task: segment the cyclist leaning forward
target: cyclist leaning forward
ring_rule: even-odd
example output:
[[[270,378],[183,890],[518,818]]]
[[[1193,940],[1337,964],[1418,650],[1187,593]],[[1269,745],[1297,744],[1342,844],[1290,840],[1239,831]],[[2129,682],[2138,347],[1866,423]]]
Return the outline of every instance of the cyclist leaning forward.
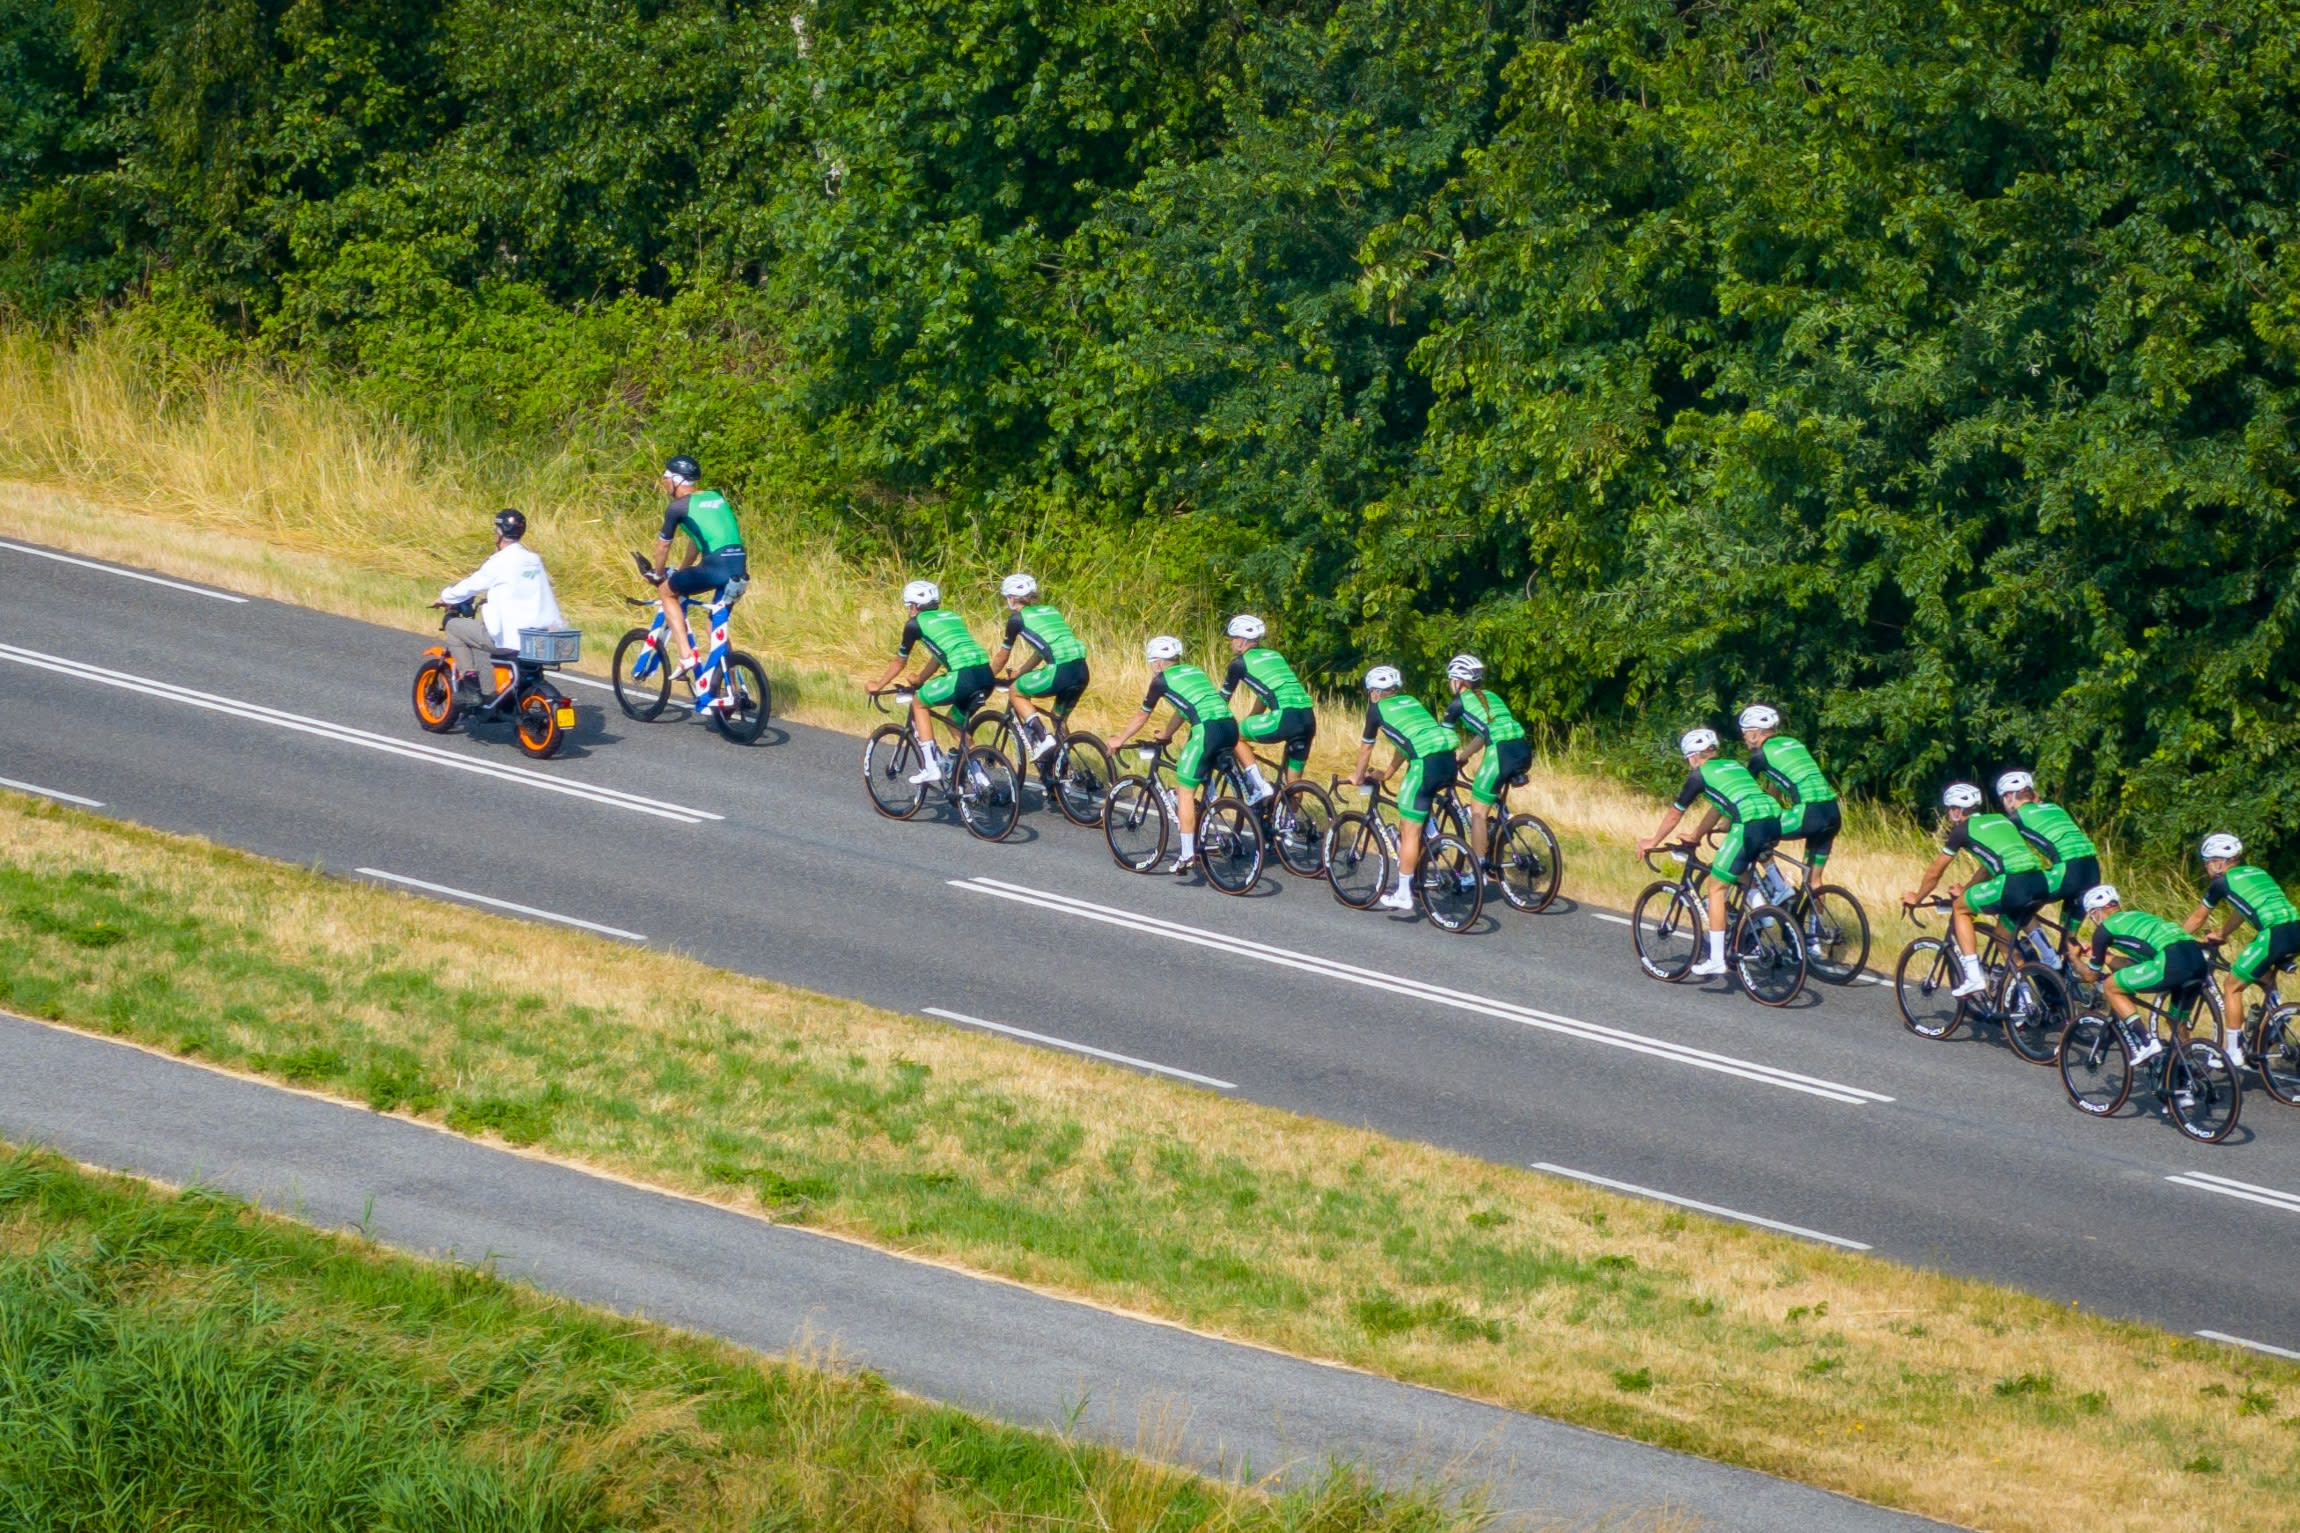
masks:
[[[2083,920],[2083,896],[2103,881],[2096,847],[2062,806],[2041,800],[2035,791],[2032,775],[2016,768],[1999,776],[1995,788],[2005,816],[2017,827],[2025,840],[2051,863],[2047,871],[2048,898],[2061,900],[2061,920],[2073,947],[2075,931]]]
[[[2300,911],[2275,879],[2264,870],[2238,861],[2244,851],[2240,838],[2226,832],[2206,836],[2199,851],[2209,876],[2200,903],[2182,925],[2188,933],[2198,933],[2219,905],[2231,907],[2214,942],[2224,942],[2244,922],[2255,927],[2256,937],[2232,961],[2221,983],[2231,1063],[2243,1064],[2243,989],[2256,984],[2272,994],[2276,969],[2300,954]]]
[[[1796,840],[1803,842],[1806,889],[1811,890],[1826,865],[1843,822],[1836,793],[1807,747],[1798,739],[1779,733],[1780,715],[1771,705],[1755,704],[1744,709],[1737,721],[1749,753],[1747,765],[1752,775],[1779,788],[1786,798],[1780,833],[1781,841]],[[1777,900],[1786,900],[1789,890],[1783,885],[1770,891]]]
[[[1488,821],[1510,785],[1531,767],[1531,749],[1523,728],[1499,694],[1482,686],[1486,670],[1481,658],[1464,652],[1450,659],[1446,674],[1454,696],[1440,722],[1468,732],[1467,749],[1478,756],[1478,769],[1471,786],[1471,841],[1486,877],[1496,876],[1489,858]]]
[[[1057,724],[1068,717],[1089,683],[1086,648],[1056,607],[1038,600],[1041,588],[1033,576],[1018,571],[1004,578],[999,589],[1010,613],[1000,646],[989,660],[994,673],[1007,682],[1030,761],[1043,762],[1057,744]],[[1037,657],[1028,665],[1011,672],[1006,668],[1019,640]],[[1038,708],[1033,699],[1047,699],[1056,724],[1037,719]]]
[[[1180,834],[1178,855],[1170,871],[1177,876],[1187,875],[1195,866],[1199,791],[1237,747],[1239,729],[1223,694],[1202,669],[1180,662],[1184,647],[1178,638],[1161,635],[1148,640],[1144,653],[1154,675],[1137,714],[1111,746],[1113,756],[1144,729],[1161,703],[1171,706],[1176,718],[1157,738],[1164,746],[1185,723],[1191,733],[1176,761],[1176,805]]]
[[[1770,854],[1780,837],[1780,807],[1743,764],[1718,756],[1719,737],[1713,729],[1697,728],[1681,736],[1680,749],[1691,769],[1672,806],[1665,811],[1654,835],[1638,843],[1640,856],[1649,854],[1672,834],[1696,799],[1707,799],[1707,811],[1685,844],[1694,846],[1722,819],[1731,827],[1712,863],[1707,899],[1709,957],[1689,967],[1691,976],[1714,977],[1727,972],[1725,919],[1727,892]]]
[[[701,661],[685,619],[682,597],[718,590],[747,579],[747,559],[737,520],[726,498],[718,492],[698,488],[700,469],[694,458],[682,454],[669,459],[660,480],[669,498],[655,549],[654,572],[660,606],[675,647],[670,658],[674,674],[696,675]],[[669,558],[675,539],[684,533],[691,547],[682,568],[671,569]],[[697,712],[715,704],[704,681],[697,688]]]
[[[1274,791],[1262,775],[1251,742],[1266,743],[1280,750],[1279,779],[1299,774],[1307,762],[1317,730],[1313,699],[1287,661],[1275,650],[1265,646],[1266,624],[1254,614],[1237,614],[1226,627],[1234,657],[1223,679],[1225,697],[1234,699],[1241,684],[1249,689],[1257,707],[1239,722],[1241,740],[1235,752],[1253,802],[1260,803]]]
[[[2083,896],[2083,915],[2096,921],[2088,965],[2080,955],[2075,963],[2085,977],[2098,979],[2106,959],[2110,971],[2100,985],[2114,1015],[2130,1027],[2141,1009],[2134,997],[2143,992],[2163,992],[2177,998],[2185,991],[2199,991],[2209,978],[2210,966],[2200,943],[2180,926],[2145,911],[2123,909],[2118,891],[2111,885],[2099,884]],[[2131,1061],[2137,1064],[2153,1058],[2163,1047],[2152,1024],[2139,1032]]]
[[[1909,911],[1929,895],[1958,854],[1970,852],[1982,865],[1984,876],[1953,892],[1950,923],[1964,977],[1949,993],[1959,999],[1980,993],[1988,983],[1977,956],[1975,916],[1994,914],[2013,932],[2026,923],[2050,898],[2041,860],[2013,823],[2003,815],[1976,813],[1985,801],[1978,786],[1963,782],[1949,784],[1941,796],[1948,826],[1939,851],[1917,889],[1902,896],[1903,909]]]
[[[996,682],[987,654],[960,617],[940,607],[940,590],[935,582],[921,579],[909,582],[900,595],[909,615],[893,659],[868,692],[882,692],[905,667],[916,645],[925,644],[929,660],[916,682],[911,707],[912,728],[922,753],[922,768],[908,780],[917,786],[936,782],[942,774],[941,753],[933,737],[930,707],[948,706],[962,722],[989,696]]]
[[[1420,863],[1426,823],[1437,791],[1458,781],[1457,735],[1438,721],[1419,700],[1401,694],[1403,679],[1397,668],[1383,664],[1368,671],[1363,681],[1370,698],[1353,785],[1362,786],[1367,779],[1372,751],[1378,739],[1386,737],[1396,749],[1399,763],[1407,769],[1396,799],[1400,822],[1397,884],[1378,901],[1382,909],[1409,910],[1413,907],[1412,878]]]

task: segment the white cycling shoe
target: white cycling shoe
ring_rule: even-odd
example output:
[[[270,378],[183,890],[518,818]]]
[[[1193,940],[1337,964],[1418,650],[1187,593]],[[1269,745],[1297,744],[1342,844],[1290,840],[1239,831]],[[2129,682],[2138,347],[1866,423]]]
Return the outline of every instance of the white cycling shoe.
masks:
[[[1058,743],[1052,730],[1047,728],[1030,748],[1029,755],[1033,762],[1042,760],[1055,749]]]
[[[1987,988],[1988,980],[1985,972],[1963,979],[1948,992],[1952,998],[1963,999],[1979,994]]]
[[[2138,1048],[2132,1053],[2130,1062],[2135,1065],[2154,1059],[2164,1051],[2164,1043],[2152,1033],[2140,1039]]]
[[[1378,901],[1378,908],[1390,910],[1411,910],[1414,905],[1414,898],[1410,887],[1394,887]]]
[[[932,785],[941,779],[943,772],[942,764],[936,762],[923,767],[908,778],[910,784],[920,786]]]
[[[1687,971],[1689,977],[1703,978],[1724,976],[1728,971],[1728,963],[1722,958],[1705,958],[1693,964]]]

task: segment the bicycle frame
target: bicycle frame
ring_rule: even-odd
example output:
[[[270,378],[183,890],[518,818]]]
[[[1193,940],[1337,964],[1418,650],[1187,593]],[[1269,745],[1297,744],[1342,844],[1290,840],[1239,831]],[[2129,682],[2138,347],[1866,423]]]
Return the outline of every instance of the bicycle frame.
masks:
[[[691,680],[697,712],[710,705],[716,684],[723,684],[731,651],[728,631],[731,612],[741,593],[729,594],[733,586],[716,591],[708,607],[711,646]],[[645,653],[631,668],[633,680],[645,680],[667,661],[663,653],[668,624],[667,614],[658,601],[656,614],[648,630]],[[689,618],[689,633],[693,634],[692,614],[705,604],[690,596],[679,597],[684,614]]]

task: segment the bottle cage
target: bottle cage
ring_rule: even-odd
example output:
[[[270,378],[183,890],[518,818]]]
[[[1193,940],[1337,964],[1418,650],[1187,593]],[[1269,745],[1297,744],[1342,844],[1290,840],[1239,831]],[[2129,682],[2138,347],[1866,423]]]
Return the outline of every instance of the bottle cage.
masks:
[[[749,583],[747,575],[730,581],[720,590],[720,599],[730,605],[740,599],[747,589]]]

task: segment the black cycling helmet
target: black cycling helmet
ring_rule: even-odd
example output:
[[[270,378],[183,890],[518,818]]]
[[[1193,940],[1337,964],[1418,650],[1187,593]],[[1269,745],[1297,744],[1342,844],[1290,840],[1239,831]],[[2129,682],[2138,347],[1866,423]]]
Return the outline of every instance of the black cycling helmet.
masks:
[[[523,513],[514,508],[507,508],[498,512],[494,519],[494,527],[500,536],[513,541],[522,539],[527,528],[527,521]]]
[[[664,470],[665,474],[687,483],[700,483],[700,468],[698,462],[689,455],[681,454],[671,458],[666,462]]]

